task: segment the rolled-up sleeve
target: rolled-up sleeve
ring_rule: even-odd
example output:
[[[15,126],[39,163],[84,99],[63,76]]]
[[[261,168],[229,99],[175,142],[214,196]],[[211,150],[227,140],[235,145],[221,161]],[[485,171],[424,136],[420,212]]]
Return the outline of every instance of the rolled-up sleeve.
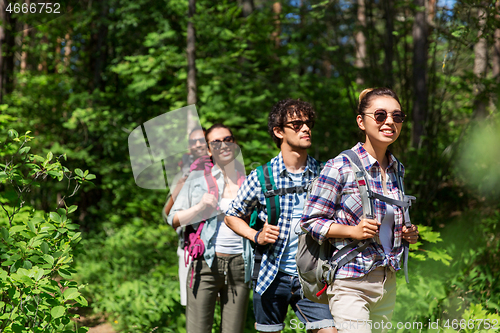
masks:
[[[328,161],[321,173],[319,177],[314,183],[304,207],[303,215],[300,222],[302,229],[311,235],[318,243],[322,244],[326,239],[327,233],[332,223],[337,223],[335,215],[339,205],[340,196],[343,189],[343,175],[339,170],[342,164],[342,158],[337,158]]]

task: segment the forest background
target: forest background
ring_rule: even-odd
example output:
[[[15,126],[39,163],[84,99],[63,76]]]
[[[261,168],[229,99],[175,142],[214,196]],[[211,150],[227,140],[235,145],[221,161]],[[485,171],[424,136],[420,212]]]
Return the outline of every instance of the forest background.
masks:
[[[326,161],[362,139],[355,123],[357,96],[366,87],[389,86],[398,93],[407,116],[401,138],[390,148],[406,167],[406,192],[419,198],[412,208],[412,220],[421,229],[422,241],[413,247],[410,263],[410,285],[398,277],[398,297],[394,321],[424,323],[424,331],[438,332],[428,324],[440,320],[441,331],[477,332],[469,320],[488,319],[492,325],[500,320],[499,196],[500,176],[500,128],[498,124],[500,83],[500,1],[388,0],[267,1],[155,0],[59,1],[62,14],[30,15],[21,11],[37,2],[17,1],[19,12],[13,11],[15,2],[0,0],[0,94],[1,159],[0,186],[1,218],[0,331],[11,332],[73,331],[79,328],[64,318],[95,313],[111,322],[118,332],[184,332],[185,319],[178,295],[176,232],[162,221],[161,212],[168,191],[143,190],[135,184],[126,140],[133,129],[156,116],[195,103],[204,127],[220,121],[234,129],[248,169],[267,161],[278,153],[267,132],[267,115],[275,101],[289,97],[311,101],[318,114],[310,155]],[[246,331],[253,332],[253,313],[249,305]],[[51,289],[37,290],[46,277]],[[66,227],[66,215],[72,213],[72,222]],[[75,192],[64,181],[78,184]],[[49,236],[40,241],[42,232],[54,232]],[[302,331],[287,325],[285,332]]]

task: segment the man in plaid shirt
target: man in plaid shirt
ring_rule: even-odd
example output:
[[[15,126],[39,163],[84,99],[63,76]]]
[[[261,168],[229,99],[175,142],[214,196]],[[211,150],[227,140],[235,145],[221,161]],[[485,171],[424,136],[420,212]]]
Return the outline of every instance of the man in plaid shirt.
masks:
[[[267,223],[266,201],[255,169],[244,181],[226,214],[225,223],[238,234],[260,245],[270,244],[263,255],[259,273],[254,285],[254,312],[256,320],[255,328],[261,332],[280,332],[285,326],[285,319],[289,303],[309,332],[328,333],[336,332],[328,305],[315,303],[307,299],[302,299],[295,260],[298,244],[299,223],[305,202],[306,193],[291,193],[280,196],[280,216],[275,226]],[[306,153],[311,144],[311,130],[314,126],[315,112],[310,104],[299,100],[287,99],[279,102],[274,106],[269,116],[268,129],[276,144],[281,150],[280,154],[271,160],[271,170],[278,189],[306,185],[315,177],[319,175],[320,164]],[[244,219],[250,215],[256,207],[261,220],[266,222],[260,231],[251,228]],[[296,325],[292,320],[290,325]]]

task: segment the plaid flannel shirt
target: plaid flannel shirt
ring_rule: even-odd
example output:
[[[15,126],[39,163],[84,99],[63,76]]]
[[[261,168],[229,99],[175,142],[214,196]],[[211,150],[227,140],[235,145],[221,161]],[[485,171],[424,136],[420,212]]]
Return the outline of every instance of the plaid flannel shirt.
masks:
[[[256,292],[262,295],[273,281],[278,273],[280,260],[285,248],[291,229],[292,216],[293,212],[294,194],[287,194],[280,197],[280,216],[277,224],[280,229],[279,237],[275,243],[271,245],[263,255],[259,273],[255,289]],[[248,217],[253,211],[255,207],[257,207],[260,219],[264,221],[267,219],[267,214],[265,198],[258,178],[256,170],[253,170],[243,183],[225,215],[243,218]],[[285,167],[281,151],[280,154],[271,160],[271,166],[273,175],[277,188],[284,188],[296,186]],[[315,177],[319,175],[320,164],[313,158],[308,155],[307,164],[303,174],[302,185],[307,185]],[[305,192],[300,195],[306,196]]]
[[[336,223],[353,226],[358,224],[363,213],[360,193],[354,178],[353,170],[347,158],[339,155],[327,162],[316,184],[311,190],[309,199],[306,203],[301,221],[302,228],[321,244],[326,239],[326,235],[332,223]],[[385,254],[378,235],[366,241],[370,242],[367,248],[337,271],[336,278],[353,278],[360,277],[381,266],[388,266],[395,270],[399,270],[403,251],[402,239],[403,209],[393,205],[395,222],[393,232],[393,247],[389,255]],[[375,192],[383,195],[382,178],[379,164],[359,143],[351,149],[359,156],[366,171],[370,189]],[[386,171],[387,177],[386,187],[388,192],[387,196],[396,199],[400,199],[397,183],[397,166],[395,157],[389,152],[387,152],[389,165]],[[375,198],[374,203],[374,210],[375,218],[382,221],[386,213],[386,203]],[[336,249],[334,253],[351,242],[351,238],[328,239]]]

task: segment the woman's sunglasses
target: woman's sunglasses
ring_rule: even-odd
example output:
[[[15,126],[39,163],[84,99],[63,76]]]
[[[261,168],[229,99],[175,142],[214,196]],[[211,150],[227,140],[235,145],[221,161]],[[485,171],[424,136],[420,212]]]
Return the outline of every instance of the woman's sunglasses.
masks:
[[[373,113],[365,113],[363,114],[368,115],[373,114],[373,119],[380,123],[385,122],[388,116],[389,113],[393,119],[394,123],[403,123],[405,119],[406,115],[401,111],[388,112],[384,110],[377,110]]]
[[[228,146],[229,146],[234,143],[234,137],[232,136],[229,136],[225,137],[221,140],[216,140],[209,142],[210,146],[213,150],[220,150],[223,142]]]
[[[296,121],[291,121],[284,124],[287,125],[292,125],[288,127],[290,127],[296,132],[298,132],[303,126],[305,124],[307,125],[309,129],[313,129],[315,122],[312,120],[302,121],[304,120],[294,120]]]

